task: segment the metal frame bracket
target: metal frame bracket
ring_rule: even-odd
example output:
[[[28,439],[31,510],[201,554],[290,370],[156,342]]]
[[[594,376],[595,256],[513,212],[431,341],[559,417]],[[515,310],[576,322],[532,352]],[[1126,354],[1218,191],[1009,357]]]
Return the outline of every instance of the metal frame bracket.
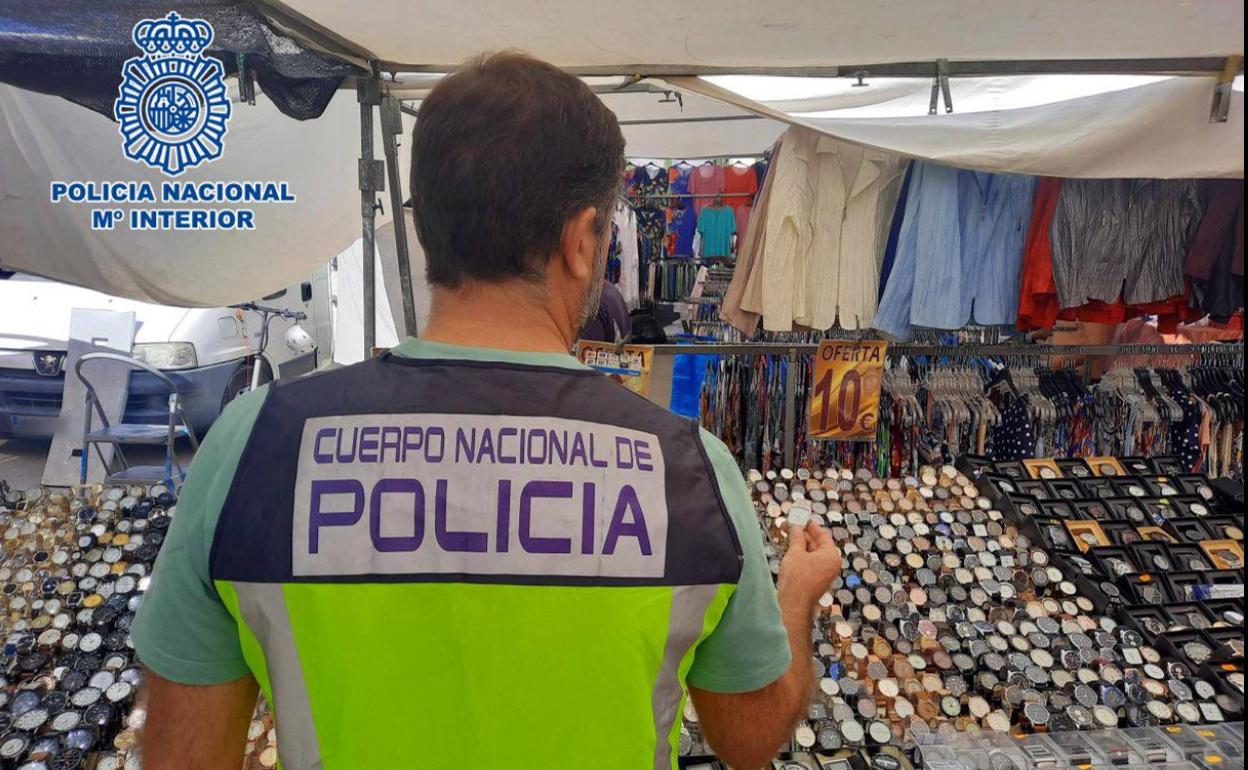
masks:
[[[398,166],[398,142],[403,133],[403,108],[399,98],[387,93],[382,100],[380,107],[383,148],[385,157],[384,172],[389,177],[389,195],[391,204],[400,287],[402,298],[404,330],[408,336],[417,336],[418,330],[414,300],[414,289],[406,222],[407,215],[403,207],[403,196],[406,191],[403,186],[401,172]]]
[[[1224,68],[1215,85],[1210,115],[1210,123],[1228,123],[1232,99],[1233,82],[1242,67],[1242,55],[1234,55],[1227,57]]]
[[[953,106],[949,78],[948,59],[938,59],[936,63],[936,74],[933,80],[929,104],[929,115],[937,115],[939,102],[943,96],[946,113],[953,113]]]
[[[358,163],[358,176],[359,190],[367,192],[380,192],[386,190],[386,174],[385,163],[381,160],[359,158]]]
[[[357,100],[359,104],[378,105],[381,101],[381,86],[379,78],[375,76],[357,78],[356,85]]]
[[[236,57],[237,78],[240,101],[255,107],[256,85],[254,70],[248,67],[245,54],[239,52]]]
[[[395,136],[403,134],[402,117],[402,105],[398,98],[390,94],[385,94],[381,100],[381,119],[383,132]]]

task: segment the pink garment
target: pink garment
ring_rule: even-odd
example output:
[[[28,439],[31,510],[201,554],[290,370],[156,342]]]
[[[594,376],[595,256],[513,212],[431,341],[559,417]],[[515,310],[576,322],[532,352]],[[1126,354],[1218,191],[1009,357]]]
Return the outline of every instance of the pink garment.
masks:
[[[1161,334],[1155,324],[1144,318],[1136,318],[1119,325],[1111,344],[1145,344],[1162,345],[1191,343],[1192,339],[1181,334]],[[1182,355],[1168,355],[1163,353],[1156,355],[1119,355],[1114,357],[1107,366],[1107,370],[1118,368],[1143,368],[1147,367],[1168,368],[1182,368],[1191,363],[1191,357]]]
[[[724,168],[712,163],[707,163],[694,168],[689,174],[689,192],[696,196],[693,200],[696,213],[700,215],[703,208],[715,201],[714,197],[701,197],[708,196],[721,195],[724,191]]]

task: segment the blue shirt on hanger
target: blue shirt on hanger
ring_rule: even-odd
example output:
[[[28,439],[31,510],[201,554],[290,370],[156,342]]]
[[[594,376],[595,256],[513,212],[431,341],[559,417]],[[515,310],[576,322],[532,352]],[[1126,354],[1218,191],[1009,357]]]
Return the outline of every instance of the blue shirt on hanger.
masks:
[[[670,210],[670,219],[668,223],[669,232],[674,234],[671,256],[689,257],[693,255],[694,238],[697,231],[697,213],[687,197],[682,201],[677,201]]]
[[[1023,248],[1031,212],[1036,177],[962,170],[924,162],[914,164],[894,261],[875,321],[875,328],[899,338],[908,338],[912,326],[955,330],[972,322],[983,325],[1012,325],[1016,322]]]
[[[879,281],[879,293],[877,300],[882,299],[894,266],[899,236],[915,164],[910,164],[907,169],[891,221]]]

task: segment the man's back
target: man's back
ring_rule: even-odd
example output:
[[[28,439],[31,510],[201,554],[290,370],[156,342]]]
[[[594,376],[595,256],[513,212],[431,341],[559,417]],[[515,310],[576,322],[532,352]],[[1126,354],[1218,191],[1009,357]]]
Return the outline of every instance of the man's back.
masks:
[[[740,533],[723,502],[719,479],[696,426],[632,394],[566,356],[508,353],[408,341],[394,355],[250,394],[226,419],[238,470],[217,465],[210,481],[229,495],[209,493],[194,474],[187,494],[223,500],[215,523],[205,522],[209,579],[229,612],[242,662],[276,705],[288,767],[361,768],[434,768],[469,760],[500,767],[669,767],[687,678],[713,688],[720,677],[748,675],[764,685],[787,667],[786,642],[769,603],[747,596],[717,639],[720,647],[739,648],[748,633],[759,648],[754,660],[697,646],[718,628],[743,571]],[[179,624],[160,623],[165,598],[158,581],[135,639],[143,655],[177,644],[168,633]],[[753,584],[767,578],[755,564]],[[194,508],[179,515],[213,515]]]
[[[704,735],[725,760],[744,769],[762,765],[790,733],[812,681],[810,615],[841,562],[829,535],[814,525],[794,532],[774,588],[749,494],[732,457],[715,438],[579,365],[569,354],[577,333],[596,312],[623,167],[624,140],[616,119],[581,80],[528,56],[506,53],[476,59],[441,80],[422,103],[412,142],[411,199],[434,301],[423,335],[379,360],[267,388],[236,400],[212,429],[195,460],[132,635],[138,655],[149,669],[143,751],[146,770],[236,770],[259,688],[273,699],[284,770],[438,770],[459,766],[512,770],[675,768],[682,698],[690,694]]]

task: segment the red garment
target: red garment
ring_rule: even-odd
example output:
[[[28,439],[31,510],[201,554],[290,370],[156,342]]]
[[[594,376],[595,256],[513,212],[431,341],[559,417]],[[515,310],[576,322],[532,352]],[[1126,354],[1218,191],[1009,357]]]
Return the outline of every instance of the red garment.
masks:
[[[724,202],[736,209],[751,205],[758,190],[757,176],[752,167],[748,166],[729,165],[724,170],[724,179],[723,190],[725,195]]]
[[[1158,316],[1158,326],[1162,333],[1175,334],[1178,324],[1200,318],[1202,314],[1198,311],[1188,307],[1188,292],[1161,301],[1136,305],[1128,305],[1121,299],[1111,304],[1094,301],[1079,307],[1062,310],[1058,316],[1061,320],[1080,321],[1110,325],[1117,325],[1137,317],[1153,315]]]
[[[1205,342],[1242,340],[1244,335],[1244,314],[1242,310],[1223,323],[1219,323],[1214,319],[1210,318],[1198,324],[1187,324],[1180,326],[1178,330],[1179,334],[1194,342]]]
[[[1041,177],[1035,189],[1032,215],[1026,239],[1023,261],[1017,327],[1021,331],[1053,328],[1060,310],[1053,273],[1050,234],[1050,227],[1058,201],[1062,182],[1061,178]]]
[[[1200,310],[1189,307],[1190,285],[1184,294],[1173,297],[1161,302],[1144,304],[1137,306],[1128,306],[1128,311],[1132,317],[1156,315],[1159,332],[1166,334],[1175,334],[1180,324],[1185,322],[1197,320],[1204,315]]]

